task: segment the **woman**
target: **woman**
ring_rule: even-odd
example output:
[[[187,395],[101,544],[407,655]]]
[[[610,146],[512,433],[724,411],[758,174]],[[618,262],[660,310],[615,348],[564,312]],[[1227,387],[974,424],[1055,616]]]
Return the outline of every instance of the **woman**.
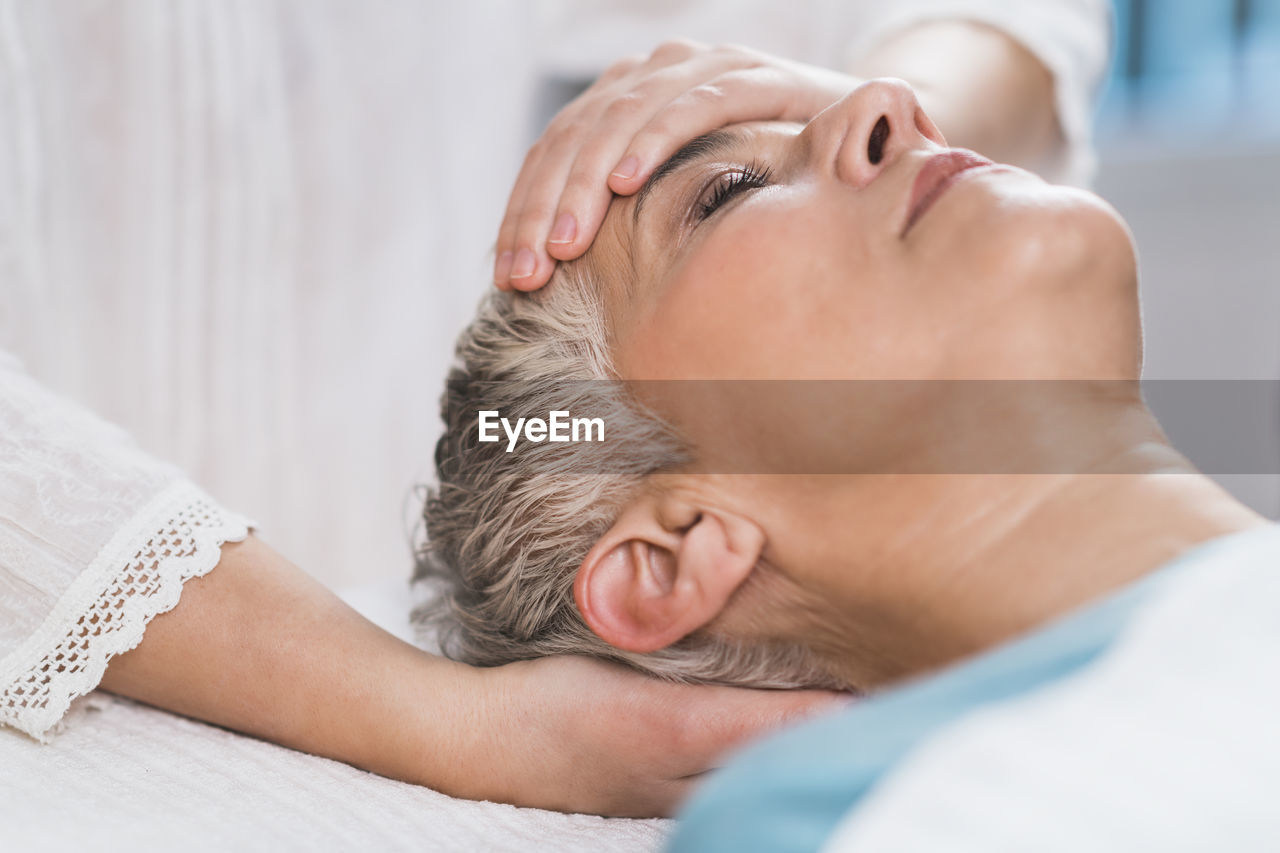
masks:
[[[1094,196],[949,148],[905,84],[878,80],[862,86],[807,124],[747,123],[695,140],[665,164],[636,196],[614,202],[592,249],[539,301],[494,297],[460,343],[461,365],[449,382],[448,429],[438,450],[442,490],[426,512],[431,549],[458,571],[482,573],[463,587],[476,614],[509,605],[512,630],[555,644],[556,630],[532,627],[527,601],[547,602],[542,618],[549,627],[569,624],[561,609],[575,610],[614,647],[652,653],[712,622],[759,560],[779,566],[754,537],[767,536],[753,509],[738,532],[755,544],[731,537],[743,490],[796,489],[797,512],[847,481],[802,486],[700,485],[696,473],[929,472],[912,460],[927,450],[937,473],[963,473],[989,443],[1018,460],[1014,473],[1088,473],[1094,465],[1129,464],[1131,452],[1163,464],[1175,458],[1135,395],[1141,355],[1132,246],[1118,215]],[[637,390],[659,418],[603,412],[614,442],[532,446],[477,442],[478,412],[583,411],[555,380],[642,380]],[[679,584],[681,542],[717,518],[717,559],[742,558],[735,581],[698,601],[668,604],[682,618],[651,637],[615,619],[639,619],[629,586],[596,585],[606,566],[630,566],[641,580],[644,554],[663,562],[671,595],[693,591]],[[938,380],[1104,380],[1095,403],[1070,382],[1054,393],[1006,392],[1003,428],[993,433],[987,419],[966,427],[947,416]],[[907,380],[889,394],[857,386],[816,413],[788,385],[750,406],[709,382],[684,395],[654,380]],[[1053,456],[1038,453],[1014,426],[1053,414]],[[844,658],[819,681],[871,687],[888,673],[853,676]],[[902,613],[875,615],[884,627],[915,618],[924,602],[888,598]],[[865,517],[884,497],[860,484],[849,517]],[[833,548],[831,535],[787,515],[815,549]],[[858,665],[908,669],[905,648]],[[581,497],[553,481],[565,471],[583,478]],[[1005,633],[1043,619],[1028,613],[1008,616]],[[884,486],[901,500],[923,487],[910,481]],[[549,567],[582,564],[574,585]],[[497,633],[502,620],[477,618],[466,623]],[[1029,497],[1059,484],[1020,484]],[[758,598],[748,588],[733,603],[739,610]],[[795,631],[755,639],[795,642]],[[945,490],[964,494],[976,486],[959,481]],[[884,652],[888,637],[859,640]],[[608,470],[636,472],[602,484]],[[499,601],[483,600],[489,587],[502,591]],[[976,625],[957,632],[976,643]],[[1218,493],[1197,478],[1192,490]],[[538,477],[548,494],[533,498]],[[767,583],[795,583],[786,573]]]
[[[180,473],[137,452],[119,433],[36,386],[13,364],[5,363],[5,398],[23,403],[6,409],[6,450],[30,440],[65,461],[68,468],[13,469],[4,516],[18,547],[5,548],[6,612],[2,665],[4,721],[40,737],[58,720],[72,699],[98,685],[182,713],[452,792],[557,808],[632,814],[666,811],[723,747],[786,715],[826,705],[830,698],[820,694],[782,696],[685,689],[583,661],[545,661],[478,674],[414,652],[367,625],[275,551],[250,534],[247,519],[219,508]],[[70,517],[56,504],[30,501],[49,475],[63,487],[125,483],[127,490],[102,489],[115,502],[108,513],[88,504],[72,540],[62,532]],[[141,9],[142,27],[107,28],[114,35],[147,39],[199,21],[198,12]],[[198,83],[182,100],[195,116],[179,142],[202,145],[203,66],[180,54],[184,78]],[[21,16],[19,35],[47,24],[58,44],[77,56],[80,37],[99,42],[92,17],[65,39],[57,16],[48,18]],[[237,349],[244,322],[270,326],[278,304],[249,318],[221,311],[211,341]],[[14,242],[34,253],[19,265],[24,277],[18,295],[43,297],[40,254],[48,246],[74,246],[34,239]],[[174,566],[143,564],[150,550],[130,547],[165,542],[171,524],[184,522]],[[1042,69],[1026,124],[1033,137],[1054,121]],[[166,53],[153,51],[128,69],[142,80],[169,79]],[[265,253],[253,256],[254,275],[226,272],[236,288],[276,281]],[[389,679],[407,686],[399,704],[372,707],[361,698]],[[475,737],[477,718],[483,731],[507,732],[531,725],[546,737],[486,742]],[[801,69],[780,89],[797,98],[816,85],[812,69]],[[105,603],[113,606],[131,600],[86,639],[77,634]],[[1018,54],[1012,45],[986,36],[976,42],[994,58]],[[636,744],[630,735],[635,725],[654,732],[666,751]],[[230,203],[212,218],[229,227],[241,223],[241,209]],[[245,134],[245,150],[261,150],[252,129],[213,109]],[[171,158],[146,156],[128,162],[163,172]],[[808,95],[809,105],[831,100],[848,81]],[[252,80],[254,92],[280,97],[285,88]],[[212,78],[224,83],[223,53],[213,50]],[[165,229],[141,229],[159,241],[157,258],[166,258]],[[181,365],[205,364],[198,350],[182,348]],[[72,300],[85,306],[85,324],[100,327],[91,300]],[[286,621],[268,589],[294,603]],[[258,358],[236,364],[250,376],[262,373]],[[16,220],[31,226],[44,221],[24,207]],[[39,115],[21,108],[20,126],[37,126]],[[161,417],[139,417],[148,429],[163,432]],[[142,281],[124,254],[124,280]],[[84,644],[67,666],[63,644]],[[211,673],[235,673],[234,692]],[[182,220],[181,234],[197,234],[196,220]],[[583,708],[618,708],[618,714],[587,714]],[[547,759],[561,769],[547,785]],[[136,578],[127,589],[114,584],[121,575]],[[109,205],[103,222],[123,222]],[[39,198],[33,180],[21,199]],[[194,198],[185,191],[148,198]],[[366,667],[338,666],[338,661],[359,659]],[[183,423],[202,407],[185,405]],[[218,385],[234,399],[236,382]],[[61,103],[19,98],[18,105]],[[127,412],[132,400],[111,398]],[[168,283],[162,262],[156,283]],[[129,194],[101,193],[116,202]],[[154,353],[136,362],[154,366]],[[747,100],[749,115],[763,107]],[[82,478],[87,469],[106,479]],[[83,280],[100,282],[95,269]]]
[[[436,451],[442,485],[425,510],[432,541],[424,571],[450,580],[459,654],[488,662],[569,649],[616,658],[667,676],[747,683],[836,685],[875,692],[971,659],[908,691],[894,693],[758,752],[694,803],[678,849],[807,849],[822,842],[842,815],[911,748],[978,705],[1025,693],[1083,668],[1164,584],[1257,571],[1280,556],[1276,530],[1199,473],[1168,444],[1136,388],[1142,354],[1133,245],[1124,223],[1101,199],[949,147],[907,86],[888,80],[868,82],[806,123],[748,122],[694,140],[659,167],[637,195],[614,200],[590,252],[558,271],[545,295],[495,294],[463,337],[446,399],[447,434]],[[551,444],[526,431],[524,446],[480,440],[480,412],[523,418],[551,408],[604,419],[605,441]],[[1165,837],[1139,813],[1114,810],[1114,824],[1083,824],[1100,848]],[[803,384],[778,380],[846,382],[855,393],[816,396],[821,417],[808,416]],[[1159,716],[1153,696],[1130,689],[1123,712]],[[1244,636],[1262,637],[1245,595],[1234,602]],[[969,822],[956,838],[982,850],[992,828]],[[1024,761],[997,792],[1040,779]],[[1253,806],[1239,803],[1209,826],[1227,826]],[[1193,733],[1183,730],[1161,742],[1172,753]],[[1193,795],[1154,785],[1178,804]],[[1081,761],[1107,756],[1084,745]],[[1035,630],[1072,612],[1055,630]]]

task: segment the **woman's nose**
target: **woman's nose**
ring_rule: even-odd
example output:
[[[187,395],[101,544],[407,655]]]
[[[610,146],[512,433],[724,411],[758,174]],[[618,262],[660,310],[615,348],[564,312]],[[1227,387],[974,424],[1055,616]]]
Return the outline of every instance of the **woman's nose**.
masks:
[[[816,167],[833,171],[839,179],[857,188],[865,187],[896,160],[901,153],[935,144],[945,147],[947,142],[921,107],[914,92],[906,82],[884,77],[866,82],[829,107],[811,121],[803,133],[811,135],[810,148]]]

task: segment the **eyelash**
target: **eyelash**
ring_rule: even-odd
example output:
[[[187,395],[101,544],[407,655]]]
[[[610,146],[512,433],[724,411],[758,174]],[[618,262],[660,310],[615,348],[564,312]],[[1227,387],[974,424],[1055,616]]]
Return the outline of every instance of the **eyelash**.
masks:
[[[735,197],[750,190],[766,187],[771,183],[772,171],[768,168],[752,163],[717,179],[711,198],[705,202],[700,201],[695,205],[694,214],[695,223],[702,222]]]

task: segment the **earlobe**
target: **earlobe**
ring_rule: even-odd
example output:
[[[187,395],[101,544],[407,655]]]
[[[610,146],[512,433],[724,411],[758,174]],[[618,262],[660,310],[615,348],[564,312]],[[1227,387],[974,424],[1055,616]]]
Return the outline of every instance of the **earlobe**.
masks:
[[[574,584],[575,601],[588,626],[607,643],[628,651],[649,652],[669,646],[713,620],[723,609],[735,589],[746,579],[759,560],[765,535],[753,522],[732,514],[704,508],[676,513],[661,503],[669,498],[643,497],[629,505],[583,561]],[[694,520],[673,530],[662,520],[683,517]]]

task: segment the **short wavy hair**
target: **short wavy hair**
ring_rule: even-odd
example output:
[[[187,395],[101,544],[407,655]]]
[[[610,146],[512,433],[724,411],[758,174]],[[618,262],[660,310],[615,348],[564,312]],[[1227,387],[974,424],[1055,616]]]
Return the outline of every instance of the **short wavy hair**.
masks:
[[[759,641],[744,642],[705,627],[665,649],[637,654],[608,645],[589,629],[576,606],[572,588],[579,565],[650,475],[679,467],[690,459],[690,448],[670,426],[628,394],[613,370],[605,314],[586,264],[561,264],[549,285],[533,294],[494,291],[485,296],[472,323],[460,334],[441,405],[445,428],[435,451],[437,484],[429,491],[423,513],[427,542],[419,549],[415,580],[431,582],[434,595],[412,615],[420,631],[437,630],[441,649],[450,657],[482,667],[559,654],[584,654],[618,661],[666,679],[770,687],[792,687],[831,684],[831,679],[802,647]],[[481,409],[528,414],[565,410],[602,416],[610,431],[608,442],[539,443],[508,453],[505,441],[479,443],[475,438]]]

